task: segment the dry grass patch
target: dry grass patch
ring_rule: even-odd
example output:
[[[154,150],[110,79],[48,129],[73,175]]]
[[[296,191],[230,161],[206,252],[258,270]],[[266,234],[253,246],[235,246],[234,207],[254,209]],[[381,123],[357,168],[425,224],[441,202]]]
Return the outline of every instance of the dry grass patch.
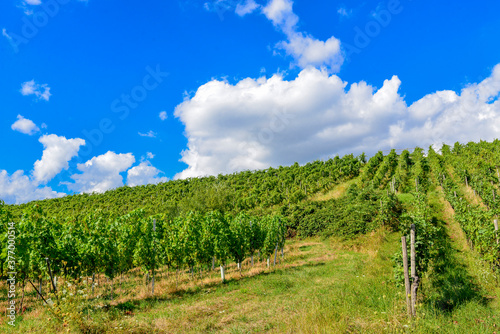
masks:
[[[335,186],[330,190],[326,192],[318,192],[314,194],[309,197],[309,200],[314,201],[327,201],[327,200],[340,198],[345,192],[351,184],[355,183],[358,179],[359,178],[355,178],[348,181],[342,183]]]

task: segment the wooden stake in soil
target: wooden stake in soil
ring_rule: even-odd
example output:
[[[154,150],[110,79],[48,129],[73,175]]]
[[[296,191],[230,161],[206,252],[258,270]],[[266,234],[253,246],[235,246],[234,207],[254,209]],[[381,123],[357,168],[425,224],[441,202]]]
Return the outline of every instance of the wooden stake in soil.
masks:
[[[225,270],[224,266],[221,265],[220,267],[221,271],[221,275],[222,283],[224,283],[225,279]]]
[[[154,296],[155,277],[155,264],[156,252],[155,241],[156,223],[156,219],[153,219],[153,257],[152,276],[152,295]]]
[[[498,226],[498,220],[496,219],[494,219],[494,224],[495,230],[497,234],[497,244],[499,244],[498,232],[499,227]]]
[[[404,273],[405,287],[407,308],[407,312],[410,317],[411,317],[412,313],[410,295],[411,293],[409,276],[408,267],[408,262],[407,249],[406,238],[404,235],[402,238],[402,254]]]
[[[39,279],[39,294],[42,295],[42,286],[43,286],[42,282],[43,278],[41,276]]]
[[[46,262],[50,277],[52,286],[53,288],[54,293],[56,293],[57,292],[56,287],[52,273],[50,265],[50,262],[48,258],[45,258]]]
[[[411,243],[410,249],[411,251],[411,272],[412,280],[411,297],[411,301],[412,317],[416,316],[416,303],[419,280],[418,276],[416,274],[416,261],[415,256],[416,258],[415,245],[415,224],[412,224],[411,227],[410,239]]]

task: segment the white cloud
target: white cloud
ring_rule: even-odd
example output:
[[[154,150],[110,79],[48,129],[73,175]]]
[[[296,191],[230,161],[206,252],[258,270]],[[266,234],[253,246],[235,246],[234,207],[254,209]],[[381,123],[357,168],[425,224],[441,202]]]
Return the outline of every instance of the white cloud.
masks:
[[[287,34],[288,34],[294,31],[299,20],[298,16],[293,12],[293,0],[270,0],[266,6],[262,10],[266,17],[273,22],[274,25],[280,28]]]
[[[283,41],[277,44],[278,47],[286,51],[287,55],[290,55],[294,57],[299,67],[304,68],[311,66],[320,67],[325,66],[335,72],[339,71],[344,59],[343,58],[340,46],[340,41],[333,36],[324,42],[302,33],[294,33],[289,36],[289,41]]]
[[[344,7],[340,7],[337,11],[338,14],[342,17],[350,17],[352,13],[352,10],[348,10]]]
[[[258,8],[261,7],[253,0],[246,0],[246,2],[244,4],[238,3],[235,10],[236,14],[242,17],[253,12],[254,11]]]
[[[49,88],[47,84],[38,84],[33,80],[25,82],[24,82],[20,91],[22,95],[27,96],[31,95],[35,95],[39,100],[42,100],[49,101],[51,95],[50,90],[50,86]]]
[[[134,186],[150,184],[156,184],[162,182],[167,182],[169,178],[165,177],[161,177],[157,176],[162,172],[156,168],[148,161],[143,161],[139,165],[132,168],[128,170],[127,177],[127,184],[132,187]]]
[[[34,180],[39,183],[45,183],[49,181],[63,170],[69,168],[68,162],[74,157],[78,155],[78,152],[81,146],[85,145],[85,140],[79,138],[73,139],[66,139],[65,137],[52,134],[42,136],[38,141],[43,144],[44,148],[43,154],[41,160],[37,160],[34,165],[33,176]]]
[[[5,28],[3,28],[2,31],[2,35],[8,39],[8,40],[12,41],[13,38],[8,34]]]
[[[31,5],[41,5],[42,1],[41,3],[41,0],[25,0],[25,3]]]
[[[61,197],[67,194],[57,192],[46,186],[40,186],[40,184],[45,184],[64,169],[68,169],[68,163],[71,158],[77,155],[80,146],[85,144],[85,141],[81,139],[68,139],[51,134],[42,136],[39,140],[44,146],[43,154],[41,159],[35,162],[31,178],[24,174],[21,169],[10,175],[4,170],[0,170],[0,199],[10,204],[18,204],[40,199]],[[28,123],[26,119],[19,115],[18,120],[12,127],[16,126],[16,130],[30,134],[30,130],[34,131],[33,125]]]
[[[149,132],[145,133],[138,132],[139,135],[143,137],[156,138],[157,134],[158,133],[156,133],[151,130]]]
[[[159,118],[163,121],[167,119],[168,117],[167,112],[165,111],[163,111],[159,113]]]
[[[24,134],[32,135],[36,133],[40,130],[33,121],[30,120],[25,118],[21,115],[17,115],[17,120],[16,122],[12,124],[11,129],[15,131],[18,131]]]
[[[39,187],[36,183],[32,182],[28,176],[24,175],[23,171],[19,170],[10,175],[4,170],[0,170],[0,199],[4,201],[8,204],[19,204],[31,201],[65,196],[66,194],[57,192],[48,187]]]
[[[390,141],[394,145],[414,145],[423,142],[427,145],[432,145],[439,148],[443,142],[451,144],[457,141],[462,142],[485,140],[492,140],[499,137],[500,127],[500,102],[498,98],[500,94],[500,64],[494,68],[491,76],[481,82],[467,86],[458,94],[452,91],[440,91],[426,96],[412,104],[408,109],[408,117],[393,126]]]
[[[325,67],[331,71],[338,72],[344,60],[340,46],[340,41],[333,36],[325,41],[318,40],[308,34],[297,31],[298,16],[293,11],[293,0],[270,0],[262,10],[265,16],[280,30],[287,36],[287,41],[282,41],[276,44],[276,48],[285,50],[286,53],[294,58],[299,67],[304,68],[310,66],[321,67]]]
[[[390,121],[401,116],[406,109],[406,105],[398,93],[400,82],[397,77],[385,81],[383,87],[377,91],[365,83],[354,84],[346,91],[346,84],[338,77],[313,68],[309,68],[302,71],[294,81],[286,81],[278,74],[270,78],[244,79],[235,85],[215,80],[200,87],[194,97],[177,106],[175,114],[185,125],[185,131],[188,138],[188,150],[184,151],[181,160],[190,166],[176,177],[182,178],[208,175],[291,164],[295,161],[306,162],[336,154],[362,150],[375,147],[389,130]]]
[[[185,125],[188,147],[182,154],[182,160],[189,166],[175,178],[183,178],[265,168],[270,166],[289,165],[296,161],[302,163],[331,156],[352,153],[359,154],[364,151],[371,154],[381,149],[436,145],[447,143],[497,139],[500,131],[500,65],[496,65],[491,76],[480,83],[465,87],[460,94],[450,91],[440,91],[422,98],[408,107],[404,99],[398,92],[401,82],[396,76],[384,82],[382,87],[378,90],[364,82],[354,83],[349,86],[338,77],[313,68],[304,69],[295,80],[287,81],[277,74],[270,78],[245,79],[233,85],[223,81],[214,80],[200,87],[194,96],[177,106],[175,114]]]
[[[93,192],[102,193],[108,190],[123,186],[123,177],[119,174],[129,169],[135,161],[135,159],[132,153],[123,154],[119,154],[109,151],[107,153],[93,158],[85,163],[77,165],[78,170],[82,172],[81,174],[75,174],[70,177],[74,180],[74,183],[65,183],[68,187],[68,189],[80,192],[91,193]]]
[[[149,152],[147,152],[147,158],[149,159],[153,159],[155,156],[153,153]]]

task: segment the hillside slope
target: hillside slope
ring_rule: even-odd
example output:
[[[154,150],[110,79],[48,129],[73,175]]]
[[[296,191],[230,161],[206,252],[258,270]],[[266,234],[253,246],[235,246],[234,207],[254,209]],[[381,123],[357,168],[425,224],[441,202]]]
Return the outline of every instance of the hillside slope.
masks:
[[[19,291],[26,313],[18,318],[18,328],[3,327],[8,332],[54,332],[64,329],[84,333],[223,332],[329,333],[336,332],[450,332],[493,333],[500,326],[498,270],[500,250],[493,220],[498,216],[500,141],[443,146],[440,155],[430,148],[426,154],[420,149],[385,155],[380,152],[365,163],[352,155],[312,164],[208,178],[172,182],[155,186],[119,189],[102,195],[81,195],[18,206],[0,205],[0,219],[4,232],[16,225]],[[402,275],[401,236],[408,236],[412,223],[416,226],[416,264],[420,282],[416,319],[407,318]],[[66,292],[47,294],[51,286],[44,258],[49,259],[54,274]],[[41,287],[42,295],[56,301],[53,307],[46,307],[37,296],[34,285]],[[6,277],[8,269],[7,252],[1,252],[2,274]],[[8,302],[6,285],[2,285],[2,302]],[[4,249],[7,244],[7,234],[2,232]],[[283,245],[284,259],[278,252]],[[154,293],[152,277],[156,279]]]

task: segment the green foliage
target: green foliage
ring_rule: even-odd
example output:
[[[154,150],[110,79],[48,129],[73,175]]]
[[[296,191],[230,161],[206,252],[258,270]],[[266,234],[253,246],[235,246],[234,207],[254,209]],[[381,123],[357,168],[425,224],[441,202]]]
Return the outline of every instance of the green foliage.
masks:
[[[398,164],[395,175],[395,187],[398,191],[403,193],[409,191],[410,187],[409,183],[410,177],[410,172],[412,163],[410,158],[410,154],[408,150],[404,150],[401,154],[398,159]],[[410,188],[413,189],[415,188]]]
[[[407,247],[408,263],[410,263],[410,236],[411,226],[415,224],[415,247],[416,269],[417,274],[420,278],[428,271],[431,264],[435,260],[439,250],[437,241],[440,230],[435,219],[432,214],[427,197],[424,193],[416,192],[413,195],[414,200],[410,211],[402,216],[400,221],[401,223],[400,227],[403,236],[405,236],[407,241]],[[402,251],[400,250],[394,255],[395,266],[394,270],[396,282],[403,285],[404,279]]]
[[[377,190],[370,188],[360,188],[356,184],[352,184],[348,189],[345,195],[337,199],[333,199],[320,203],[308,203],[301,206],[296,206],[286,212],[289,218],[290,226],[297,227],[298,234],[302,237],[312,236],[318,234],[325,236],[335,236],[345,238],[352,238],[357,235],[371,231],[383,225],[389,226],[392,229],[398,230],[399,218],[403,211],[397,197],[392,194],[388,195],[383,191]]]
[[[79,194],[56,199],[37,201],[32,203],[8,207],[14,220],[19,221],[24,211],[35,203],[40,206],[47,215],[61,221],[68,219],[76,220],[97,212],[114,216],[123,216],[134,210],[143,209],[147,217],[158,214],[165,215],[171,219],[181,215],[185,215],[192,211],[204,214],[213,211],[218,211],[235,215],[242,211],[260,210],[302,201],[311,193],[331,189],[334,185],[357,176],[363,163],[364,156],[355,157],[351,154],[341,158],[337,157],[324,161],[315,161],[301,166],[297,163],[289,167],[269,168],[265,170],[249,171],[231,174],[181,180],[174,180],[156,185],[149,185],[133,187],[123,187],[100,194]]]
[[[365,182],[371,181],[377,170],[379,166],[382,162],[384,160],[384,156],[382,151],[378,151],[373,157],[369,159],[368,163],[364,166],[363,171],[363,175],[362,179],[364,183]]]

